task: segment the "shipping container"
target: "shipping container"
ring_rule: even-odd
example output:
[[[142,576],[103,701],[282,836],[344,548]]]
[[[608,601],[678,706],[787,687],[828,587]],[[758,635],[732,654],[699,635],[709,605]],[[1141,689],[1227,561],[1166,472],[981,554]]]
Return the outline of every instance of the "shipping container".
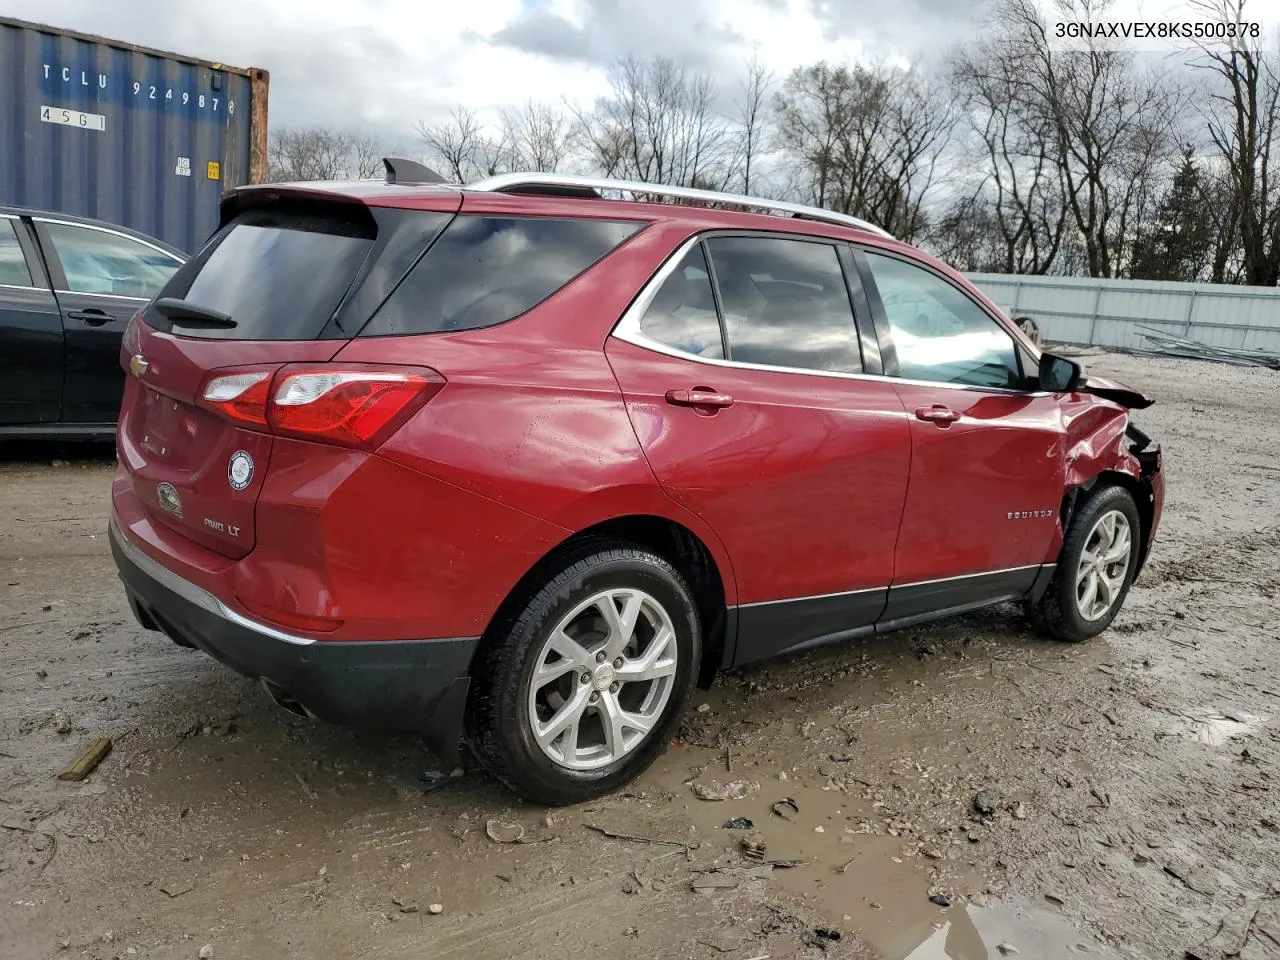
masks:
[[[137,229],[191,253],[217,226],[219,202],[226,189],[266,180],[268,74],[264,70],[238,68],[66,30],[0,17],[0,203],[92,217]]]

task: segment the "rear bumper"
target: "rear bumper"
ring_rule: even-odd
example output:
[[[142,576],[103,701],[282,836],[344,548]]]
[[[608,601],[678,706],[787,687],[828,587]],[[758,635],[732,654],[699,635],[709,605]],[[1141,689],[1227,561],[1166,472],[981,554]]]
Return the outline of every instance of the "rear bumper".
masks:
[[[163,630],[176,641],[199,649],[245,676],[264,679],[280,695],[293,700],[319,719],[346,726],[419,733],[434,750],[452,758],[458,747],[469,684],[468,669],[479,638],[379,641],[326,641],[294,636],[255,622],[230,609],[209,592],[173,573],[128,541],[113,518],[108,528],[112,553],[135,615],[144,627]]]

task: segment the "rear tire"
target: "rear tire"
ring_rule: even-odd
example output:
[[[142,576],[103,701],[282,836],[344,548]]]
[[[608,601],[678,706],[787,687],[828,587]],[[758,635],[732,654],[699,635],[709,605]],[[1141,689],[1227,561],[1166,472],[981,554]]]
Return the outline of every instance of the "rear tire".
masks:
[[[1123,605],[1137,569],[1141,528],[1137,507],[1131,495],[1122,487],[1109,484],[1096,487],[1086,495],[1072,516],[1054,574],[1048,587],[1039,600],[1029,606],[1029,615],[1038,629],[1056,639],[1077,642],[1097,636],[1109,626]]]
[[[581,802],[612,791],[644,771],[664,749],[688,701],[698,671],[701,640],[697,607],[680,573],[662,557],[630,545],[592,541],[566,557],[533,595],[491,630],[476,667],[467,719],[467,740],[484,767],[527,801],[556,806]]]

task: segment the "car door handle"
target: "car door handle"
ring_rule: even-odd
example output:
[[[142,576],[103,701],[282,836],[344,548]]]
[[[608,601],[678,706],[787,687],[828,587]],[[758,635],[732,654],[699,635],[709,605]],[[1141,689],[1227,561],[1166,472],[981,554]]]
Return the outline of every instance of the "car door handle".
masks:
[[[100,326],[109,322],[114,319],[111,315],[97,308],[89,308],[82,311],[71,311],[67,313],[68,318],[81,321],[90,326]]]
[[[731,396],[718,392],[711,388],[703,387],[696,387],[688,390],[668,390],[665,395],[665,399],[670,404],[680,406],[722,408],[730,406],[735,402]]]
[[[961,414],[950,409],[940,404],[936,404],[930,407],[922,407],[915,410],[915,417],[922,421],[935,423],[943,428],[961,419]]]

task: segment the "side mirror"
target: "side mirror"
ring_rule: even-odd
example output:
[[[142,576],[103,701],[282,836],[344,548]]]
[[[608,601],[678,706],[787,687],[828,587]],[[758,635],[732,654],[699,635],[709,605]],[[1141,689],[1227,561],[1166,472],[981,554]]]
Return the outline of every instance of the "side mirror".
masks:
[[[1038,376],[1040,390],[1055,393],[1072,392],[1078,390],[1084,380],[1084,371],[1081,365],[1066,358],[1043,352],[1040,358]]]

